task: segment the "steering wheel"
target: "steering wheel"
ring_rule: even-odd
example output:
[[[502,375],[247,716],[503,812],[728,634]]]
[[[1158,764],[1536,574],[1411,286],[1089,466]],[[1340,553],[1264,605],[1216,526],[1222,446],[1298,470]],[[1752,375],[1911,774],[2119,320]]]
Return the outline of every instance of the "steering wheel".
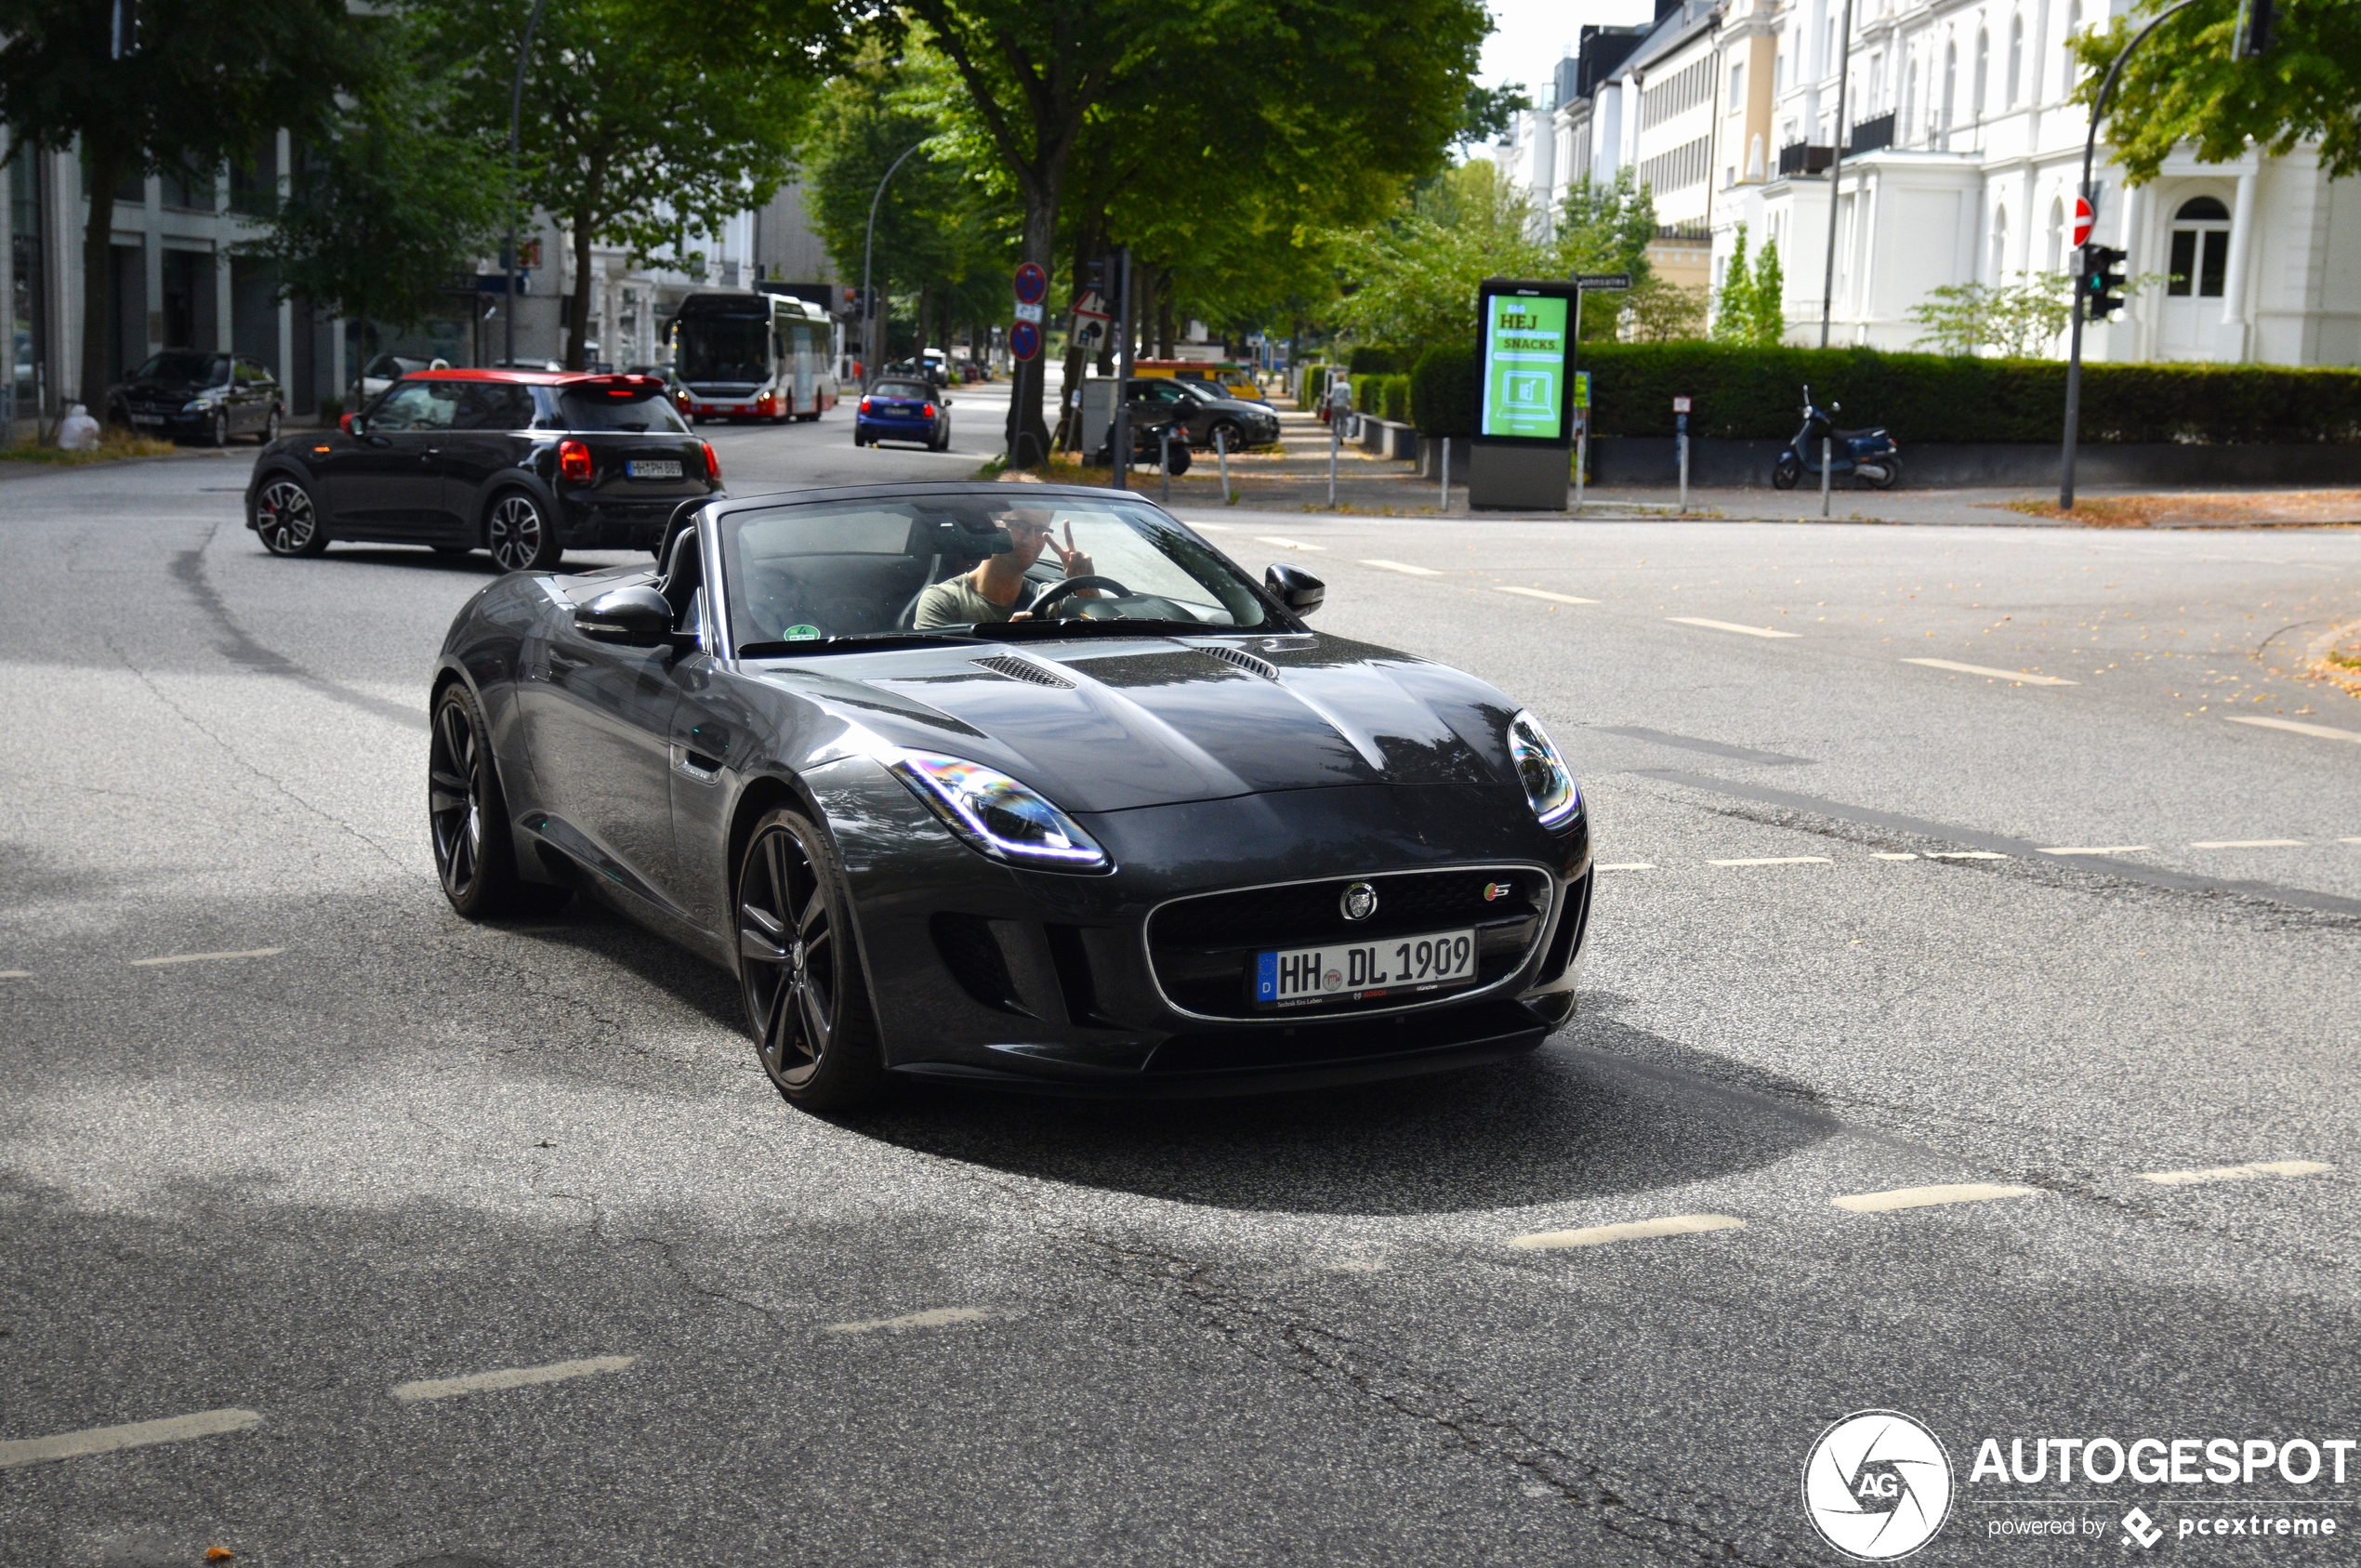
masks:
[[[1101,575],[1087,575],[1064,579],[1053,585],[1034,600],[1030,610],[1037,617],[1041,616],[1049,605],[1070,594],[1084,588],[1097,588],[1105,590],[1118,598],[1131,597],[1131,590],[1111,577]]]

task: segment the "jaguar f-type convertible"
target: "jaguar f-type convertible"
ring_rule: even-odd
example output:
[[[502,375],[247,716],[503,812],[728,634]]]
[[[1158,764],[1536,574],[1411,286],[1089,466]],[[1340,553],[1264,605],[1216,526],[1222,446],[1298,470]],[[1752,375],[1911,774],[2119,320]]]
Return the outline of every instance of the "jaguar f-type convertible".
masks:
[[[429,807],[442,886],[461,916],[481,919],[586,891],[737,976],[761,1064],[790,1102],[819,1111],[852,1106],[898,1079],[925,1077],[1100,1095],[1191,1095],[1322,1086],[1455,1068],[1526,1052],[1572,1014],[1591,886],[1589,820],[1576,777],[1538,721],[1488,684],[1439,664],[1310,629],[1324,586],[1288,565],[1254,579],[1188,527],[1133,494],[1055,486],[968,483],[859,487],[689,504],[659,563],[565,575],[522,573],[488,584],[455,619],[432,678]]]

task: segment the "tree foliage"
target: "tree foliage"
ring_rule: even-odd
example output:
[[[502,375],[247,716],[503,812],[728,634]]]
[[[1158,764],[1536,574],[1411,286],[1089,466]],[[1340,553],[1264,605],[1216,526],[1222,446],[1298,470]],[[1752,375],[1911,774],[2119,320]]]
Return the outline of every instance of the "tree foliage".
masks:
[[[2028,358],[2042,354],[2071,323],[2073,279],[2062,273],[2027,274],[2017,284],[1987,284],[1978,282],[1936,286],[1906,316],[1925,330],[1913,345],[1948,355],[1973,355],[1989,347],[2003,358]]]
[[[1528,111],[1534,106],[1523,87],[1511,83],[1487,88],[1471,82],[1467,89],[1457,142],[1461,147],[1500,141],[1507,137],[1517,114]]]
[[[1715,305],[1711,336],[1717,341],[1744,347],[1774,348],[1783,340],[1786,329],[1784,272],[1775,241],[1767,243],[1749,266],[1748,225],[1739,223],[1722,286]]]
[[[2282,155],[2304,141],[2317,139],[2324,173],[2340,178],[2361,174],[2361,7],[2351,0],[2277,0],[2274,42],[2260,59],[2237,59],[2232,55],[2243,0],[2202,0],[2170,20],[2127,60],[2109,111],[2107,132],[2115,155],[2134,185],[2156,178],[2167,155],[2183,143],[2194,143],[2200,161],[2221,163],[2241,157],[2252,142]],[[2079,98],[2091,103],[2114,57],[2170,0],[2143,0],[2130,13],[2077,37],[2074,46],[2086,70]]]

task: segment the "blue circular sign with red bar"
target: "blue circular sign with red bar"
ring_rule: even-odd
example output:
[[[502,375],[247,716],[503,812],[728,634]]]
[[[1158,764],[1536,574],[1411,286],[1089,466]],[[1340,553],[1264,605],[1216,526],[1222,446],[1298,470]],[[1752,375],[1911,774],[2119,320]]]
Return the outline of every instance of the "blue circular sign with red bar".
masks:
[[[1038,264],[1029,261],[1019,265],[1014,276],[1014,292],[1018,302],[1025,304],[1039,304],[1046,299],[1048,289],[1048,279],[1044,269]]]
[[[1019,321],[1012,325],[1009,331],[1009,344],[1011,354],[1020,361],[1030,361],[1037,357],[1041,347],[1039,327],[1031,322]]]

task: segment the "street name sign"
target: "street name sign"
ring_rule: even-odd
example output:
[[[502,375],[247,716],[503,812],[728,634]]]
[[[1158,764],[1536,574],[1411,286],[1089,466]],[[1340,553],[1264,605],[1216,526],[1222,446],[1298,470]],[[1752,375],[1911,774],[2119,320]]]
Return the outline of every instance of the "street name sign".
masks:
[[[1577,274],[1573,281],[1576,288],[1584,290],[1629,290],[1632,284],[1629,272],[1609,273]]]

